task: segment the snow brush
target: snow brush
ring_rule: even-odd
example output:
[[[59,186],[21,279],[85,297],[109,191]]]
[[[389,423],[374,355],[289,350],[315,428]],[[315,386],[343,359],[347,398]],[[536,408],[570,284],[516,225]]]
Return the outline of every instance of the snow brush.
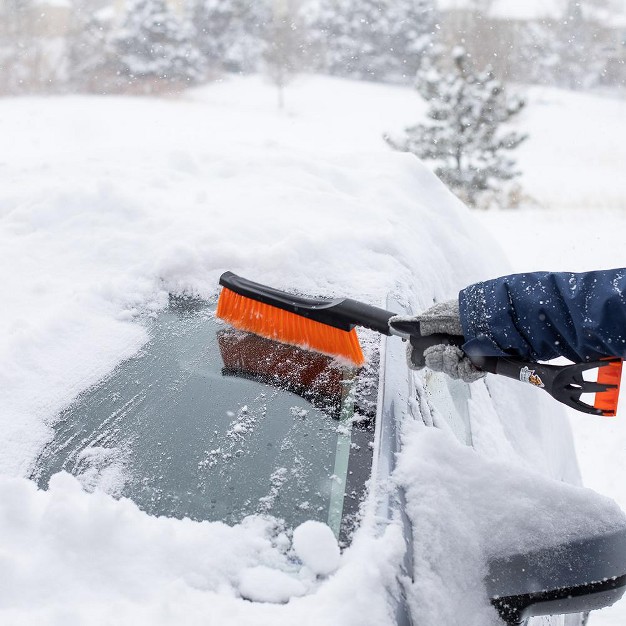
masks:
[[[227,271],[220,277],[219,284],[223,287],[219,297],[216,315],[236,328],[284,343],[347,360],[356,366],[362,366],[365,361],[355,330],[356,325],[387,335],[394,335],[408,341],[422,358],[425,350],[434,345],[449,344],[461,348],[465,341],[463,337],[443,334],[421,335],[418,321],[401,319],[390,322],[395,313],[348,298],[326,299],[304,297],[281,291],[246,279]],[[471,361],[481,370],[527,383],[545,390],[557,400],[579,411],[595,415],[616,416],[622,367],[622,360],[618,358],[560,366],[537,363],[510,357],[499,357],[468,355]],[[584,380],[584,372],[598,369],[597,381]],[[595,394],[594,404],[589,404],[581,400],[582,394]]]

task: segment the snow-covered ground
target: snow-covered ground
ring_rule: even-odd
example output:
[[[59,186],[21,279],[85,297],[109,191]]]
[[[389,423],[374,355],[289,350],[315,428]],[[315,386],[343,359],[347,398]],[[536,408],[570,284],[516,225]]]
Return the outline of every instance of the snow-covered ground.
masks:
[[[454,294],[467,283],[505,272],[510,268],[495,242],[477,226],[476,220],[415,158],[388,150],[381,134],[400,130],[423,113],[423,105],[411,90],[312,77],[300,79],[287,89],[287,110],[277,111],[275,90],[258,78],[224,81],[171,100],[76,97],[0,100],[0,280],[5,296],[0,312],[0,620],[12,624],[236,624],[390,624],[385,588],[393,590],[402,545],[396,527],[377,537],[366,523],[328,581],[314,576],[316,567],[307,561],[315,531],[303,529],[295,541],[258,518],[237,527],[148,517],[128,501],[117,501],[102,493],[87,494],[67,475],[56,476],[45,493],[21,477],[28,474],[61,408],[141,346],[147,334],[134,320],[142,313],[165,306],[168,291],[214,295],[218,275],[227,268],[282,288],[297,287],[305,293],[352,296],[380,305],[389,291],[416,310]],[[519,385],[496,382],[489,387],[496,405],[479,384],[471,404],[476,427],[475,452],[461,447],[449,433],[409,427],[398,479],[408,487],[409,509],[420,537],[410,602],[421,622],[485,626],[495,621],[479,577],[487,549],[501,552],[511,537],[545,540],[551,527],[572,536],[594,523],[607,528],[622,522],[620,510],[591,492],[560,485],[551,478],[577,480],[570,460],[561,458],[568,445],[564,414],[548,399]],[[553,202],[546,160],[561,162],[574,151],[563,147],[571,101],[559,92],[541,92],[525,115],[525,126],[539,129],[522,154],[529,194],[546,205]],[[621,196],[619,159],[626,147],[612,136],[605,165],[593,175],[611,200]],[[571,199],[592,192],[580,170],[590,162],[584,155],[577,162],[577,176],[558,171]],[[619,123],[620,104],[587,98],[585,119],[592,123],[591,111],[604,111]],[[559,498],[576,505],[578,515],[558,523],[554,510],[541,504]],[[240,597],[291,598],[287,605],[251,604]],[[525,535],[515,524],[520,505],[527,509]],[[564,445],[544,450],[550,432],[565,439]],[[332,555],[317,568],[321,574],[335,569]],[[498,532],[484,522],[497,512]],[[510,502],[510,489],[524,495],[520,502]],[[500,492],[492,478],[503,475]]]
[[[593,220],[591,211],[619,209],[626,210],[626,177],[622,172],[626,159],[626,100],[536,87],[528,90],[527,97],[528,105],[519,122],[522,129],[529,134],[528,140],[519,147],[518,165],[523,174],[521,181],[525,195],[541,207],[555,209],[578,209],[588,213],[586,219]]]

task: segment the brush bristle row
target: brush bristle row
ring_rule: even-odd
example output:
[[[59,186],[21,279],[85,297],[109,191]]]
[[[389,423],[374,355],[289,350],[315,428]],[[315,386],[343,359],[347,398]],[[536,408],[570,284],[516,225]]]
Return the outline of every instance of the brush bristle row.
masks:
[[[265,304],[223,288],[218,301],[217,316],[237,328],[257,334],[270,339],[294,345],[325,354],[345,358],[360,367],[365,361],[355,330],[344,331],[273,306]]]

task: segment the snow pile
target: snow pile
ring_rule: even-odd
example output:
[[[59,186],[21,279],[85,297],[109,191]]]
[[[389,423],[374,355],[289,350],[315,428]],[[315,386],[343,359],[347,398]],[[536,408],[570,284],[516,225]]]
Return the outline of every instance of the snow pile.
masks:
[[[301,599],[294,598],[317,589],[321,583],[307,568],[301,568],[290,550],[290,540],[271,519],[247,518],[242,524],[231,527],[224,524],[150,517],[142,512],[128,499],[116,500],[98,491],[88,495],[76,479],[65,473],[52,478],[49,491],[39,491],[26,479],[0,477],[0,622],[14,626],[40,624],[199,624],[369,624],[388,623],[387,599],[381,589],[394,586],[394,561],[399,558],[403,544],[395,528],[379,539],[362,536],[331,583],[320,588],[318,593]],[[241,597],[264,602],[292,601],[287,605],[252,604]],[[302,529],[300,535],[306,544],[311,538],[311,529]],[[346,603],[343,598],[357,596],[357,603]]]
[[[571,540],[588,537],[590,532],[607,533],[623,528],[626,522],[624,515],[614,502],[587,489],[557,482],[538,473],[500,461],[489,461],[470,448],[462,445],[449,433],[414,422],[405,424],[404,447],[398,469],[398,479],[407,492],[407,510],[413,524],[415,555],[415,579],[410,596],[411,609],[416,623],[430,623],[434,614],[445,625],[482,626],[499,623],[489,604],[481,582],[486,573],[487,559],[548,547]]]
[[[573,444],[565,414],[547,394],[505,378],[490,376],[470,386],[471,396],[468,402],[472,447],[461,445],[451,426],[439,418],[436,409],[423,401],[419,408],[427,423],[435,423],[438,428],[426,428],[420,419],[406,421],[403,426],[403,448],[395,478],[406,490],[408,514],[413,526],[414,578],[408,597],[416,623],[429,622],[434,615],[444,624],[452,626],[495,626],[501,623],[491,607],[483,583],[489,559],[548,547],[602,533],[610,533],[626,526],[626,517],[615,502],[581,486],[576,459],[572,454]],[[439,374],[423,376],[415,377],[419,389],[427,378],[443,377]],[[422,388],[421,398],[428,396]]]
[[[293,547],[296,554],[303,564],[309,568],[315,575],[328,575],[334,572],[339,565],[340,551],[336,540],[330,528],[325,524],[311,520],[296,528],[293,535]]]
[[[251,601],[279,603],[287,602],[293,597],[303,596],[306,592],[306,588],[304,584],[281,570],[262,566],[256,566],[245,569],[241,572],[239,590],[243,598]]]

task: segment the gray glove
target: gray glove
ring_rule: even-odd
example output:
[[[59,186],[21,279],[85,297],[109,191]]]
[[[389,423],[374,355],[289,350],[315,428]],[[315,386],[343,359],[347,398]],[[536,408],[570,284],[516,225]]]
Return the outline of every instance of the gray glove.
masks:
[[[455,346],[440,344],[426,349],[423,354],[426,367],[434,371],[443,372],[452,378],[459,379],[469,383],[474,382],[485,376],[485,372],[478,369],[461,349]],[[461,325],[458,300],[450,301],[436,304],[421,314],[409,319],[420,322],[420,331],[422,335],[428,335],[441,333],[450,335],[463,336],[463,331]],[[413,346],[409,343],[407,347],[407,364],[412,369],[420,369],[424,366],[418,364],[421,354],[416,354]]]
[[[415,317],[415,320],[420,322],[420,330],[422,335],[429,335],[439,333],[451,335],[463,336],[463,330],[461,325],[458,299],[435,304],[421,314]]]
[[[460,348],[450,345],[437,345],[426,349],[423,353],[426,367],[434,371],[443,372],[453,379],[458,379],[468,383],[474,382],[484,377],[486,373],[476,367]],[[421,369],[415,365],[413,360],[414,348],[409,344],[407,351],[407,360],[411,369]]]

